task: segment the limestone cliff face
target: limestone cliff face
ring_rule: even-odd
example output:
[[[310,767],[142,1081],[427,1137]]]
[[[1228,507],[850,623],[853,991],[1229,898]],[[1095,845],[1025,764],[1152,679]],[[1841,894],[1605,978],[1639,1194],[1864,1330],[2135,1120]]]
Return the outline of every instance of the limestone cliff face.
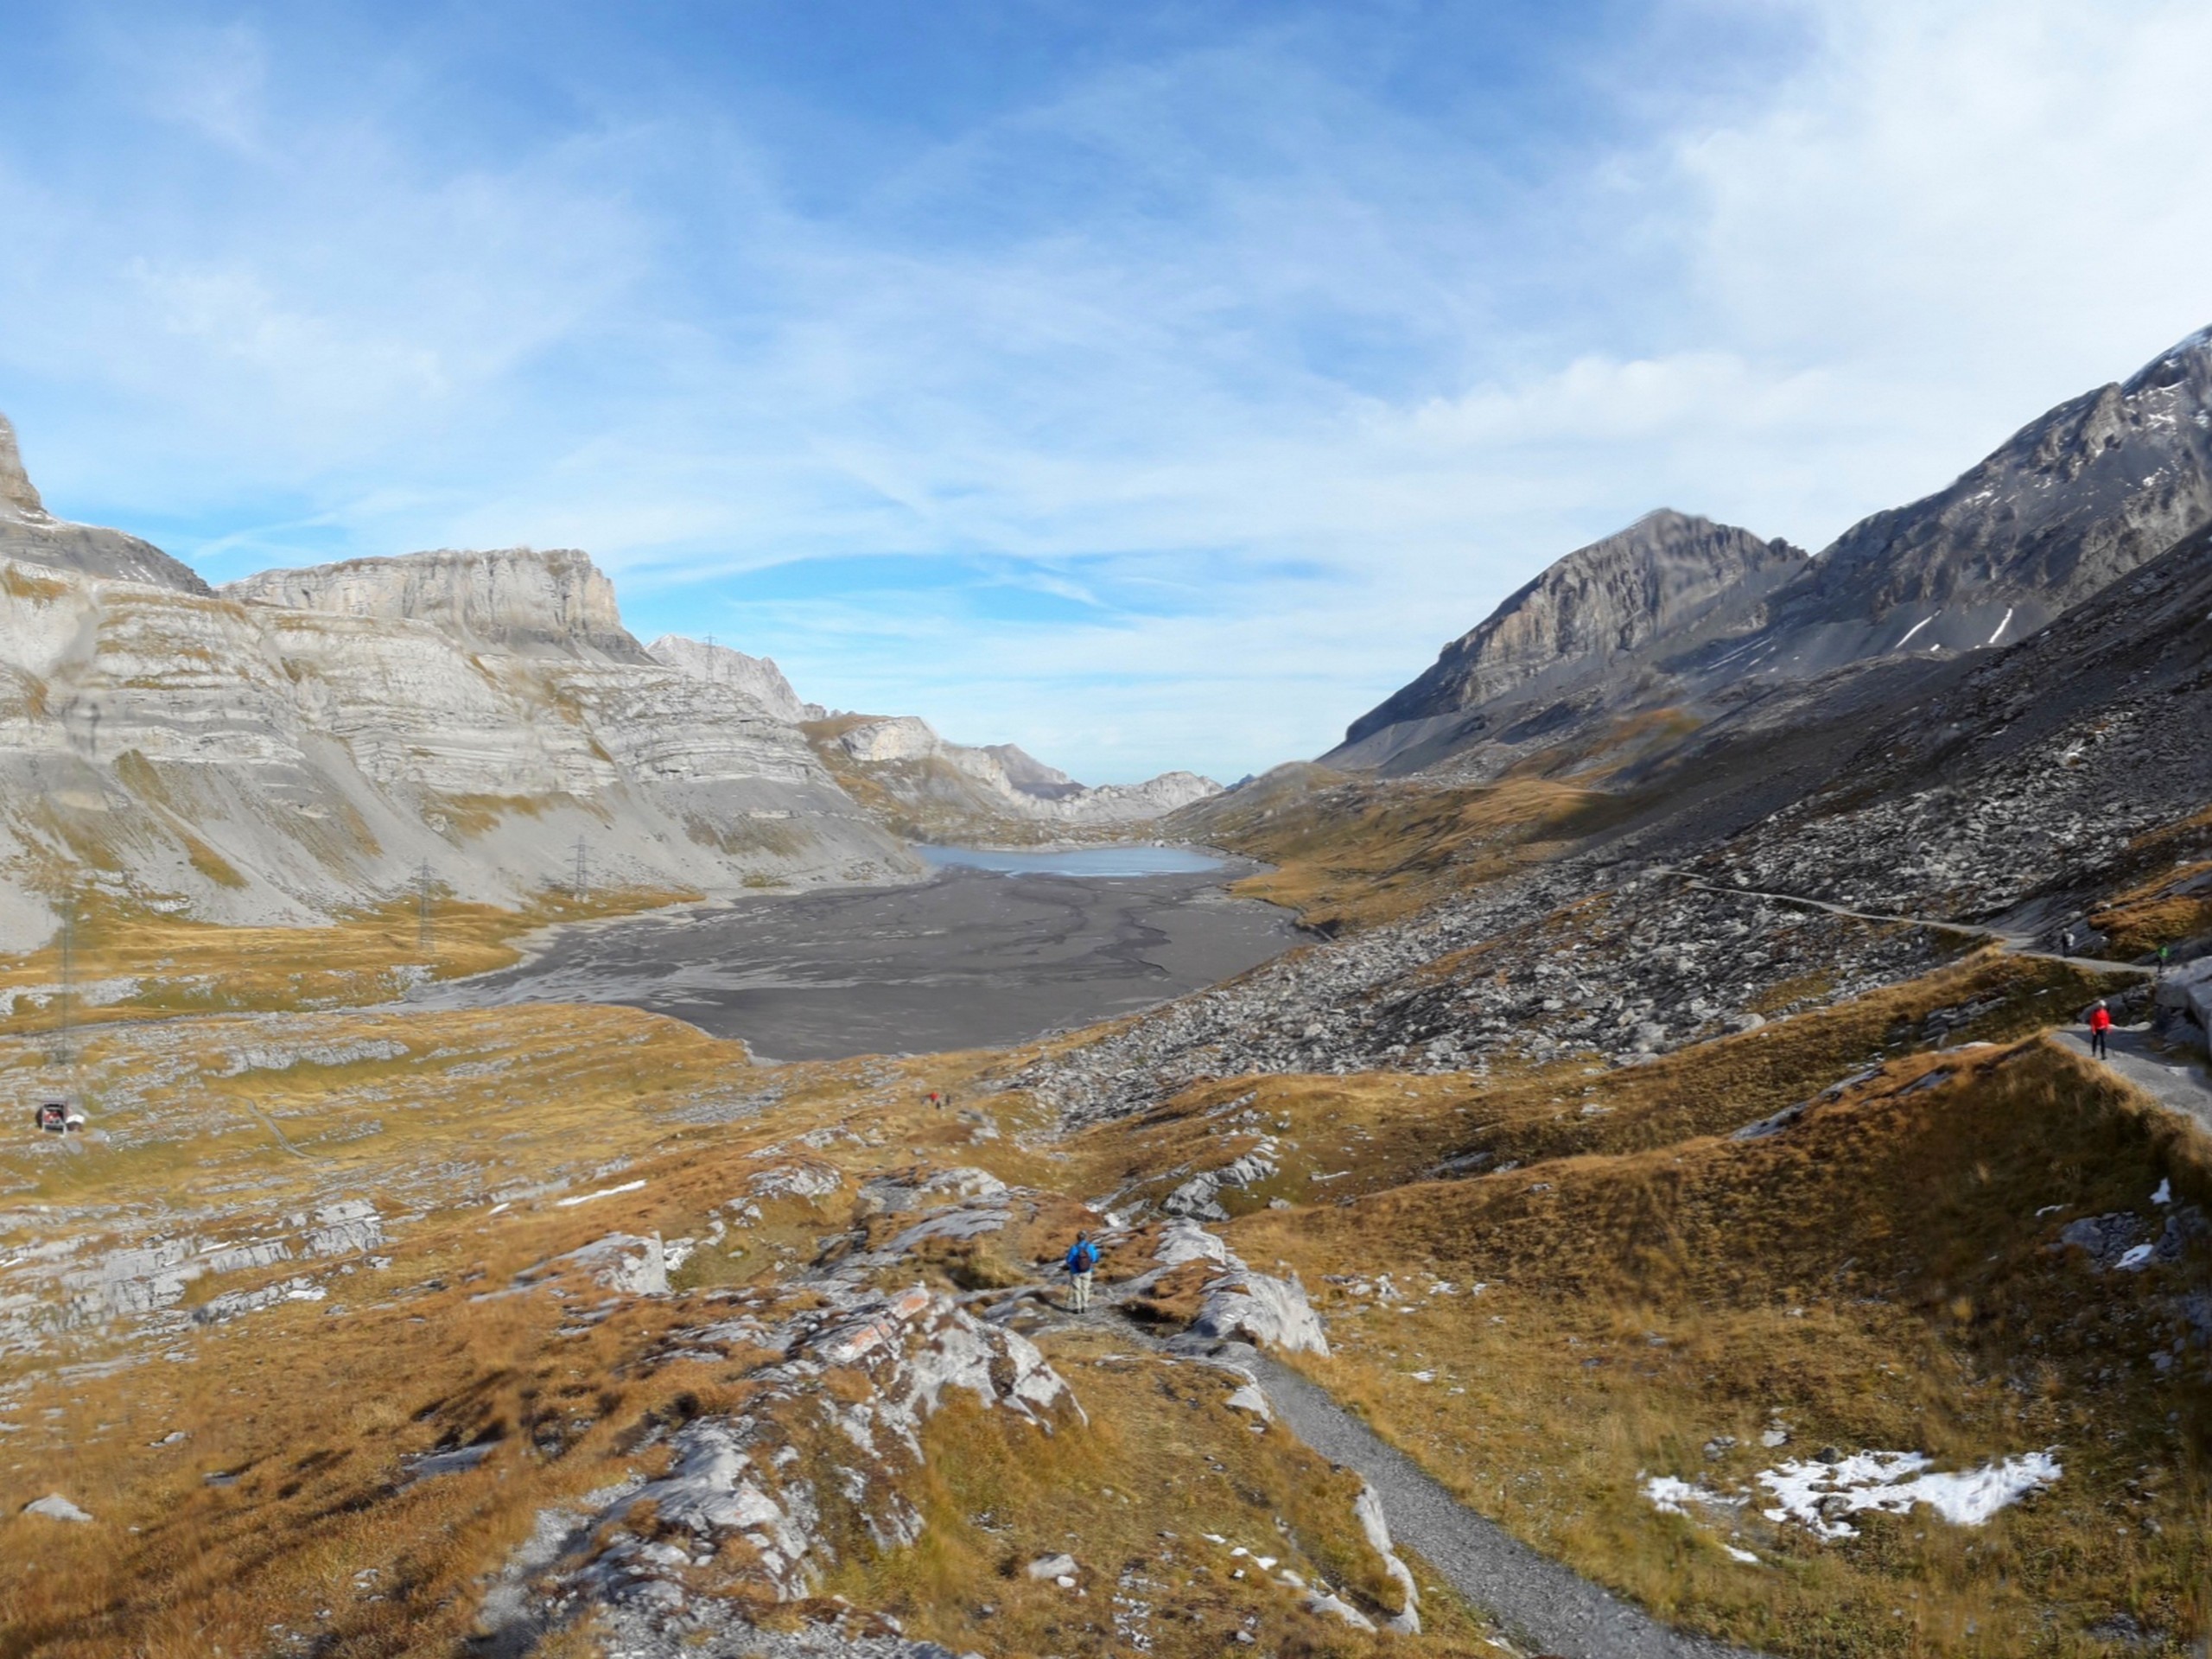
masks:
[[[1746,531],[1667,510],[1653,512],[1621,532],[1570,553],[1501,604],[1483,623],[1445,648],[1434,666],[1350,727],[1347,744],[1396,724],[1452,715],[1515,693],[1555,689],[1602,674],[1614,662],[1708,615],[1718,604],[1761,594],[1795,573],[1806,556],[1785,542],[1763,540]]]
[[[143,902],[223,922],[309,921],[406,891],[425,865],[440,887],[466,898],[506,904],[570,879],[578,836],[583,836],[594,882],[725,893],[759,884],[908,878],[918,867],[840,790],[800,734],[739,691],[608,650],[613,605],[550,612],[548,583],[521,585],[537,610],[468,611],[441,582],[423,585],[440,620],[251,603],[0,562],[0,942],[27,944],[52,926],[47,901],[64,883],[89,881]],[[295,572],[293,591],[331,595],[342,583]],[[500,626],[518,628],[524,649],[487,639]]]
[[[826,718],[828,711],[818,704],[803,702],[773,659],[753,657],[726,646],[671,634],[660,636],[645,651],[655,662],[701,679],[728,685],[752,698],[774,717],[791,724]]]
[[[363,558],[308,569],[273,570],[225,585],[223,596],[238,601],[346,616],[425,622],[451,635],[531,653],[583,652],[614,661],[645,664],[652,660],[621,624],[613,582],[580,550],[517,548],[486,551],[437,550],[400,556]]]
[[[15,429],[4,416],[0,416],[0,557],[24,560],[60,569],[143,582],[205,595],[210,589],[191,569],[149,543],[119,531],[67,522],[48,514],[22,463]]]

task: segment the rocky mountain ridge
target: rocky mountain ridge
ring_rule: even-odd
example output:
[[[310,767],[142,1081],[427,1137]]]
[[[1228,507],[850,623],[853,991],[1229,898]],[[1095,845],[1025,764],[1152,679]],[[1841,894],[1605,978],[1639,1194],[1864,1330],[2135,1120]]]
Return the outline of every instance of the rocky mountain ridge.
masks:
[[[1756,538],[1673,514],[1656,514],[1618,535],[1565,556],[1443,653],[1435,665],[1352,725],[1326,764],[1402,774],[1442,764],[1465,776],[1491,774],[1522,754],[1640,709],[1670,709],[1697,725],[1743,698],[1904,658],[1936,659],[2016,643],[2165,550],[2212,516],[2212,328],[2191,335],[2127,378],[2075,397],[2032,422],[1942,492],[1861,520],[1810,560],[1748,557]],[[1692,602],[1667,603],[1668,588]]]
[[[1171,772],[1135,785],[1084,785],[1011,745],[976,747],[949,742],[918,716],[850,717],[812,727],[817,748],[839,774],[897,804],[925,835],[954,829],[964,816],[972,833],[988,836],[995,823],[1051,826],[1095,827],[1148,822],[1220,792],[1220,785],[1187,771]]]
[[[665,633],[645,648],[654,661],[712,683],[724,683],[753,698],[775,718],[792,725],[827,718],[830,711],[819,704],[802,702],[772,658],[755,658],[727,646]]]
[[[210,591],[207,584],[187,566],[148,543],[119,531],[61,521],[48,512],[22,463],[15,428],[4,415],[0,415],[0,556],[92,575],[140,582],[203,595]]]
[[[8,558],[0,569],[0,940],[28,947],[50,932],[63,892],[98,893],[173,913],[231,924],[309,923],[418,890],[511,906],[574,882],[579,853],[593,886],[713,893],[769,885],[915,879],[920,867],[836,785],[799,732],[743,692],[654,662],[621,626],[611,583],[582,553],[510,550],[378,560],[268,574],[215,594]],[[26,480],[10,486],[13,512],[35,497]]]
[[[944,743],[919,720],[861,722],[875,734],[818,749],[804,727],[829,713],[800,699],[773,662],[670,634],[645,649],[623,625],[613,582],[578,550],[449,550],[267,571],[212,590],[186,567],[134,537],[53,519],[22,466],[13,429],[0,420],[0,942],[29,946],[52,929],[63,890],[89,887],[175,913],[228,924],[307,923],[426,887],[448,897],[509,905],[574,882],[580,841],[587,880],[598,886],[715,893],[790,884],[913,880],[922,870],[895,837],[912,828],[902,793],[932,803],[931,829],[985,836],[1007,823],[1103,827],[1145,821],[1215,788],[1189,774],[1092,791],[1009,745],[987,750]]]
[[[1757,601],[1799,572],[1806,555],[1784,541],[1765,541],[1744,530],[1662,508],[1617,534],[1570,553],[1503,601],[1486,620],[1445,648],[1431,669],[1348,728],[1345,745],[1328,758],[1333,765],[1369,764],[1428,734],[1465,711],[1506,701],[1522,702],[1616,671],[1621,661],[1660,639],[1678,640],[1694,627],[1740,626]]]

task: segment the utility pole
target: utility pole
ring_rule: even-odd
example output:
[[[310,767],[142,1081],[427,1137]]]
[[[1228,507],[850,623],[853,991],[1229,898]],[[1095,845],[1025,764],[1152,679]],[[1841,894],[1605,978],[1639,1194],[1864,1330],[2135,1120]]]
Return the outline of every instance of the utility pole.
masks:
[[[717,666],[715,654],[715,642],[714,634],[710,632],[706,637],[706,664],[709,670],[708,677],[710,683],[715,683],[717,677]]]
[[[575,899],[580,902],[587,897],[588,890],[588,843],[585,836],[580,834],[576,840],[575,850],[575,864],[573,892]]]

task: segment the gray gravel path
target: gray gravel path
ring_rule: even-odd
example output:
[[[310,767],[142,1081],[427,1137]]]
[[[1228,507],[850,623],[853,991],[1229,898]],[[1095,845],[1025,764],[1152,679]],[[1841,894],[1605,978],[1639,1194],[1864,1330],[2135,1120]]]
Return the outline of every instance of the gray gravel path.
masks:
[[[1676,876],[1699,889],[1729,896],[1764,899],[1805,907],[1840,918],[1872,923],[1905,925],[1982,939],[2002,946],[2006,954],[2037,960],[2060,962],[2087,971],[2153,978],[2154,969],[2144,964],[2068,955],[2033,948],[2033,936],[1977,925],[1859,910],[1810,897],[1736,887],[1709,881],[1670,867],[1658,866],[1658,873]]]
[[[2172,1110],[2190,1117],[2206,1128],[2212,1131],[2212,1079],[2202,1066],[2153,1048],[2144,1029],[2115,1027],[2110,1033],[2110,1058],[2101,1063]],[[2069,1027],[2056,1033],[2058,1041],[2085,1057],[2093,1058],[2086,1027]]]
[[[1752,1652],[1673,1630],[1603,1588],[1516,1540],[1497,1523],[1468,1508],[1407,1456],[1382,1440],[1318,1384],[1244,1344],[1230,1344],[1224,1355],[1255,1373],[1282,1421],[1319,1453],[1361,1474],[1381,1495],[1393,1538],[1417,1551],[1465,1598],[1501,1622],[1523,1644],[1562,1659],[1762,1659]]]

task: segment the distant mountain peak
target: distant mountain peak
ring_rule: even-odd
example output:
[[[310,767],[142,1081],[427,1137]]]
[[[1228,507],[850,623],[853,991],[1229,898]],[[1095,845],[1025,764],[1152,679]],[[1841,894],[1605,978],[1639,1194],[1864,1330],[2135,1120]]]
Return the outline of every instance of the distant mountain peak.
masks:
[[[1727,596],[1768,590],[1802,568],[1806,556],[1795,546],[1705,518],[1662,507],[1616,533],[1568,553],[1501,603],[1487,620],[1446,647],[1430,670],[1350,727],[1349,745],[1395,724],[1455,714],[1510,694],[1546,690],[1601,674],[1610,662],[1703,618]]]
[[[31,481],[23,465],[15,428],[4,415],[0,415],[0,507],[18,515],[48,518],[41,496]]]
[[[0,415],[0,557],[15,558],[104,578],[148,584],[204,595],[212,590],[190,568],[147,542],[118,530],[73,523],[54,518],[47,509],[22,461],[16,429],[4,415]]]

